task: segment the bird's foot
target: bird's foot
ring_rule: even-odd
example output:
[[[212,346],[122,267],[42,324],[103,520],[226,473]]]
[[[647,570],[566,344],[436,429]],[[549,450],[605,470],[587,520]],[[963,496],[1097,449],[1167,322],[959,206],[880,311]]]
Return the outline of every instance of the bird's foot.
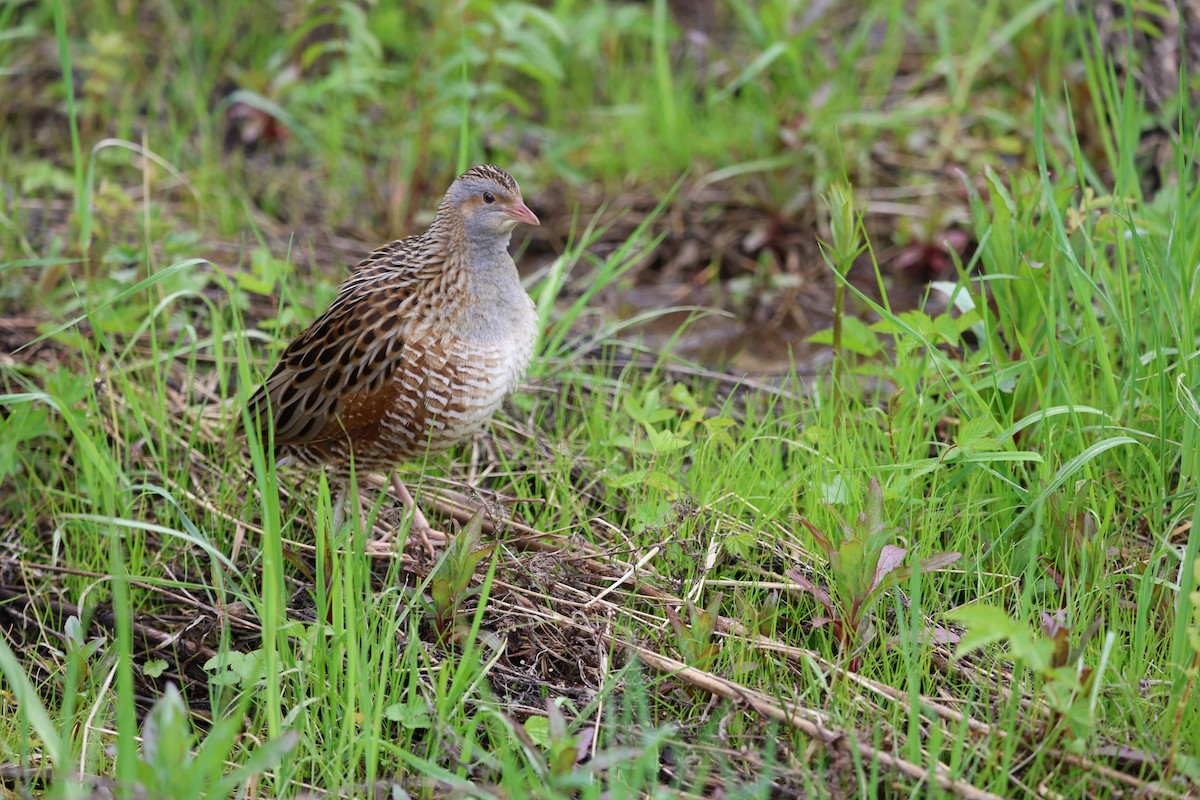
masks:
[[[436,558],[437,552],[436,548],[444,546],[448,540],[446,534],[432,527],[419,511],[412,520],[408,528],[408,539],[417,538],[431,557]],[[376,556],[385,556],[393,554],[396,546],[396,534],[400,531],[403,524],[403,517],[399,516],[386,523],[389,530],[370,539],[366,545],[366,553]]]
[[[400,478],[398,474],[392,474],[392,484],[403,505],[411,510],[413,516],[409,534],[414,533],[420,538],[431,558],[437,557],[433,542],[443,545],[448,541],[445,534],[433,528],[428,522],[425,516]]]
[[[410,535],[414,533],[419,537],[431,559],[436,558],[435,543],[441,546],[446,544],[447,538],[444,533],[431,527],[422,514],[414,505],[414,516],[410,530]]]
[[[372,557],[390,557],[395,555],[394,548],[394,543],[390,534],[376,537],[367,541],[364,548],[365,554]]]

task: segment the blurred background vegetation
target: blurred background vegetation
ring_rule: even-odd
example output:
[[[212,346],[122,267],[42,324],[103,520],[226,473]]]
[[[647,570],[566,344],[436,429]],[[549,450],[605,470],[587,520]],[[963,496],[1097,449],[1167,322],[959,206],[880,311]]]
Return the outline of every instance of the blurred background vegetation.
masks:
[[[92,275],[118,267],[147,245],[169,259],[194,255],[243,258],[248,236],[299,265],[337,274],[356,249],[420,229],[445,185],[464,164],[491,161],[512,169],[547,225],[536,233],[533,252],[560,253],[577,225],[603,209],[607,239],[620,242],[683,176],[643,282],[699,285],[725,280],[708,300],[776,321],[790,316],[804,334],[819,326],[828,277],[816,251],[820,198],[837,179],[853,183],[885,272],[915,274],[917,281],[953,273],[949,251],[969,257],[972,242],[962,176],[979,179],[984,164],[999,169],[1033,167],[1031,119],[1035,88],[1045,91],[1055,161],[1077,144],[1092,180],[1121,179],[1123,192],[1159,185],[1178,111],[1178,64],[1197,37],[1186,7],[1116,0],[1080,6],[1058,0],[810,2],[685,0],[645,2],[277,2],[269,3],[9,2],[0,5],[0,175],[5,201],[0,246],[27,257],[88,256]],[[1141,171],[1115,177],[1112,90],[1128,74],[1147,101],[1133,134],[1146,142]],[[53,269],[33,284],[10,273],[3,297],[37,304],[63,276]],[[275,280],[261,265],[242,284],[267,295]],[[156,156],[143,170],[141,148]]]

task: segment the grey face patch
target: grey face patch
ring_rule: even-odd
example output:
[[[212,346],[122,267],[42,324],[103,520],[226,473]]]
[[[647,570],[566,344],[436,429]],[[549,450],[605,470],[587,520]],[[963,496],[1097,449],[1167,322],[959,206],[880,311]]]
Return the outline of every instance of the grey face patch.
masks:
[[[491,165],[480,165],[467,170],[455,180],[447,196],[457,205],[461,205],[470,198],[478,197],[482,205],[484,192],[491,192],[497,200],[510,201],[520,196],[520,190],[515,180],[506,171]]]

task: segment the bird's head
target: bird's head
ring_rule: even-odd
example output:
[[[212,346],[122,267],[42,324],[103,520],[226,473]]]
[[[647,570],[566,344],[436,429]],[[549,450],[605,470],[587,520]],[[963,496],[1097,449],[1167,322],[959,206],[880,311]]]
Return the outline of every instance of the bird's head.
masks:
[[[439,216],[445,213],[457,216],[468,240],[482,244],[497,240],[507,241],[509,235],[518,223],[540,225],[538,218],[525,204],[516,181],[505,171],[489,164],[471,168],[456,179],[448,191],[439,210]]]

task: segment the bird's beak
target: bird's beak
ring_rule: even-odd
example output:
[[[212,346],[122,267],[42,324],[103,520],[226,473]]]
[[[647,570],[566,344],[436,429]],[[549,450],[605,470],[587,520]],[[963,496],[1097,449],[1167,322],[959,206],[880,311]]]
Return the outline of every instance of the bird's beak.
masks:
[[[534,226],[540,226],[540,222],[537,216],[522,202],[518,202],[517,204],[507,209],[506,214],[515,220]]]

